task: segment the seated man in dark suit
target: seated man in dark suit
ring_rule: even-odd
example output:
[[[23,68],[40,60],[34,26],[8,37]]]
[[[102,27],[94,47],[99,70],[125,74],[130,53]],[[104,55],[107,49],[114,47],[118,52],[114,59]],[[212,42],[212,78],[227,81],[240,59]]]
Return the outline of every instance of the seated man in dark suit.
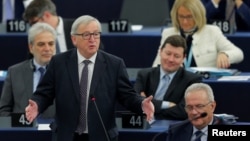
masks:
[[[14,65],[8,68],[7,76],[4,82],[0,102],[0,116],[9,116],[13,113],[25,113],[25,108],[28,104],[28,100],[32,95],[46,70],[46,68],[55,52],[56,32],[53,27],[46,23],[37,23],[32,26],[29,30],[28,37],[29,48],[29,52],[32,54],[33,58],[24,61]],[[49,108],[43,113],[41,117],[46,118],[53,118],[55,113],[54,105]]]
[[[56,46],[57,48],[57,53],[65,52],[66,51],[70,49],[75,48],[71,40],[71,35],[70,33],[72,24],[74,20],[72,19],[67,19],[63,18],[57,14],[56,7],[52,0],[33,0],[27,7],[24,12],[23,15],[24,20],[28,21],[31,25],[37,22],[44,22],[49,24],[56,29],[57,35],[57,39],[58,45]]]
[[[212,90],[210,86],[208,84],[202,83],[195,83],[188,87],[186,91],[184,96],[186,105],[185,109],[188,115],[188,118],[190,122],[184,121],[170,125],[168,132],[167,141],[196,141],[197,138],[201,138],[202,141],[206,141],[207,139],[208,133],[208,125],[228,124],[232,124],[220,118],[215,116],[214,113],[216,107],[216,103],[214,99],[214,95]],[[196,134],[199,133],[199,135]]]
[[[155,119],[172,119],[179,120],[186,119],[187,117],[184,107],[185,103],[184,102],[184,93],[187,87],[192,84],[197,82],[201,82],[202,80],[201,76],[198,75],[185,70],[182,66],[186,53],[186,40],[179,35],[172,35],[166,39],[161,47],[160,54],[160,58],[161,64],[156,67],[143,69],[139,71],[137,76],[136,81],[134,86],[136,91],[142,95],[147,97],[151,95],[155,96],[154,97],[153,101],[155,108]],[[161,92],[162,81],[161,81],[164,77],[166,73],[168,78],[169,76],[169,80],[163,85],[163,89]]]
[[[57,53],[64,52],[74,47],[71,40],[70,32],[73,21],[72,19],[65,19],[57,15],[56,8],[55,4],[50,0],[33,0],[27,7],[24,12],[23,15],[24,20],[28,22],[31,25],[37,22],[44,22],[49,24],[56,29],[57,35],[57,39],[58,45],[56,46],[57,48]]]

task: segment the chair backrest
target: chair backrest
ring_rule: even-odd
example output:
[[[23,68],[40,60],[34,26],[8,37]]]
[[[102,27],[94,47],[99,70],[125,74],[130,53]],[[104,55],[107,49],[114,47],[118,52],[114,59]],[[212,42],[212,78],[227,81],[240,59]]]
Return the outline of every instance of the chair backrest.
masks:
[[[135,25],[140,24],[138,25],[151,26],[165,26],[169,20],[170,19],[169,8],[169,4],[168,0],[124,0],[123,3],[120,16],[120,19],[126,19],[128,20],[130,24]]]

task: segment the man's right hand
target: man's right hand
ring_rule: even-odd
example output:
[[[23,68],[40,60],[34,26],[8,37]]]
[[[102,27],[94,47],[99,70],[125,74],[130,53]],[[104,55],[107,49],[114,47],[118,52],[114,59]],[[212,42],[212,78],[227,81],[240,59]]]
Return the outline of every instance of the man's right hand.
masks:
[[[28,105],[25,109],[26,117],[29,122],[33,122],[33,120],[37,117],[38,113],[38,107],[36,102],[32,100],[29,100],[29,104]]]

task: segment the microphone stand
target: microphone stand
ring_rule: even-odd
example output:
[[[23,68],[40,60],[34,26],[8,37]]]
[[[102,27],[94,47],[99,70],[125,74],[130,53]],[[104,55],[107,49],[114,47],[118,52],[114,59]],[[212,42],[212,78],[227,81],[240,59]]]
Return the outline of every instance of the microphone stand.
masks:
[[[100,120],[105,133],[107,140],[108,141],[110,141],[110,138],[109,137],[105,126],[100,114],[99,109],[95,101],[95,97],[91,97],[91,99],[93,102],[95,106],[98,116]]]

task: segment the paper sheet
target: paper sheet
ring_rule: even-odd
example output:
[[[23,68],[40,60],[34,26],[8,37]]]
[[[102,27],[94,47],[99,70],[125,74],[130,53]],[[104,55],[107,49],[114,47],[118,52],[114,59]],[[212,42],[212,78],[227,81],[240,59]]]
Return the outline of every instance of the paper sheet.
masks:
[[[246,81],[250,80],[250,76],[223,76],[219,78],[218,81]]]

